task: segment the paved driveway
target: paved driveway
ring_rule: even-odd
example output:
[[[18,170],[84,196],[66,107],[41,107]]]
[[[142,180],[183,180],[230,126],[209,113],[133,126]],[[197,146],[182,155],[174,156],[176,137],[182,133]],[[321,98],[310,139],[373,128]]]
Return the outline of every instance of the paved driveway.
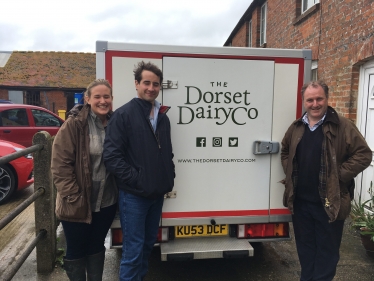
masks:
[[[222,260],[224,259],[196,260],[185,262],[161,262],[159,249],[155,247],[150,259],[150,271],[144,281],[222,281],[277,280],[281,281],[298,280],[300,271],[294,241],[254,244],[254,257],[243,259]],[[350,229],[347,222],[345,227],[341,249],[341,259],[338,266],[335,280],[348,281],[355,280],[374,281],[374,259],[367,256],[361,244],[358,234]],[[25,246],[34,235],[34,220],[33,205],[26,210],[19,217],[0,232],[0,275],[14,260],[14,255],[19,256]],[[58,265],[50,275],[41,275],[36,273],[36,256],[34,250],[19,271],[12,280],[16,281],[31,280],[46,281],[54,280],[63,281],[68,280],[63,270]],[[121,250],[107,249],[103,281],[109,281],[118,280],[118,272]],[[32,186],[18,193],[8,204],[0,206],[0,219],[7,213],[33,192]],[[62,229],[59,226],[58,233],[59,238],[58,247],[65,247],[65,241]]]

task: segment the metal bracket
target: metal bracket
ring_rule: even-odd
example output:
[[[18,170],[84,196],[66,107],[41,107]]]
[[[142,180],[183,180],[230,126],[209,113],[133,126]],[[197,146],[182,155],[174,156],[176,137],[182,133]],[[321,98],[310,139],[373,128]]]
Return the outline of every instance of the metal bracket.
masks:
[[[177,191],[172,191],[170,192],[169,192],[164,195],[164,199],[170,199],[168,198],[172,199],[170,198],[176,198],[177,194]]]
[[[178,81],[164,80],[162,83],[162,88],[165,89],[177,89],[178,87]]]
[[[278,142],[260,141],[255,141],[253,144],[253,154],[257,155],[264,154],[275,154],[279,152],[279,144]]]

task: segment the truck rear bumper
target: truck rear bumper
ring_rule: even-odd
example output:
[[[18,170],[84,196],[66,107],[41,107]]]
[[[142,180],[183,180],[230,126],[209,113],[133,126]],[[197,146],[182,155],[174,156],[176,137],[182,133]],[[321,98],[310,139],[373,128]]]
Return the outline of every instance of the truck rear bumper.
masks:
[[[239,239],[228,237],[216,237],[212,238],[202,238],[182,239],[178,239],[163,243],[160,244],[161,254],[161,261],[180,260],[200,259],[221,258],[232,258],[253,256],[254,252],[253,248],[249,242],[245,239]]]

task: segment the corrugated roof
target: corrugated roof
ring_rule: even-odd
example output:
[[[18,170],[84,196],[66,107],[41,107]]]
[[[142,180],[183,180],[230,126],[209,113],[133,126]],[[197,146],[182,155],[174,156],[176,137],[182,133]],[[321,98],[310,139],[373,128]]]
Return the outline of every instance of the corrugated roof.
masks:
[[[85,89],[87,85],[95,79],[96,75],[96,54],[92,53],[60,52],[32,52],[14,51],[11,55],[4,67],[0,68],[0,87],[16,87],[20,88],[24,87],[49,88],[62,88]]]

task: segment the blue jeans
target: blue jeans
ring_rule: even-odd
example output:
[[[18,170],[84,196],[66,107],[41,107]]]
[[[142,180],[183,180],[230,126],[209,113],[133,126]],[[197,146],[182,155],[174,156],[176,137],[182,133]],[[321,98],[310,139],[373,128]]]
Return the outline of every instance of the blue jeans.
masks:
[[[119,204],[120,218],[123,236],[122,256],[120,266],[120,281],[139,281],[143,279],[148,270],[148,260],[151,252],[156,241],[163,203],[163,196],[156,199],[150,199],[134,195],[121,190],[119,191]]]

